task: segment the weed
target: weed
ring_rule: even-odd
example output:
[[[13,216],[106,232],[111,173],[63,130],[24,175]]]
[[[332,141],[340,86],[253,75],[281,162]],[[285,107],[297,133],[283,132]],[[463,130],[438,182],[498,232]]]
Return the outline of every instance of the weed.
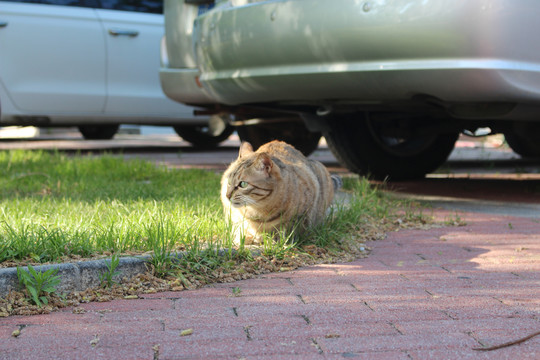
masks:
[[[28,265],[28,272],[17,266],[17,274],[19,281],[19,283],[25,287],[33,302],[40,307],[44,304],[48,304],[47,295],[57,292],[57,287],[60,282],[60,277],[56,275],[57,269],[52,268],[44,272],[38,272],[30,265]]]
[[[159,219],[146,226],[145,232],[147,243],[151,245],[152,249],[152,255],[149,261],[152,267],[154,274],[159,277],[163,277],[173,274],[176,268],[176,262],[177,260],[174,251],[175,244],[180,236],[172,222]]]
[[[449,216],[445,218],[444,223],[445,225],[450,226],[464,226],[467,224],[465,220],[458,214],[460,213],[455,212],[453,216]]]
[[[153,252],[149,261],[148,262],[151,267],[152,273],[156,276],[162,278],[175,273],[176,266],[175,261],[175,257],[173,253],[165,248],[162,248],[157,251]]]
[[[4,243],[0,243],[0,263],[6,260],[12,259],[16,257],[16,251],[14,251],[10,241],[9,240]]]
[[[117,254],[113,254],[109,262],[106,262],[107,270],[100,274],[99,279],[100,277],[100,282],[102,287],[106,288],[110,288],[114,284],[118,284],[113,278],[121,273],[115,269],[119,266],[119,257]]]
[[[232,288],[231,289],[232,295],[230,296],[237,297],[241,296],[242,291],[240,287],[234,287]]]
[[[285,229],[281,229],[274,235],[266,233],[262,234],[263,238],[262,245],[262,254],[268,257],[275,258],[280,260],[284,258],[295,246],[295,231],[298,225],[298,222],[297,225],[293,227],[293,231],[288,231]]]

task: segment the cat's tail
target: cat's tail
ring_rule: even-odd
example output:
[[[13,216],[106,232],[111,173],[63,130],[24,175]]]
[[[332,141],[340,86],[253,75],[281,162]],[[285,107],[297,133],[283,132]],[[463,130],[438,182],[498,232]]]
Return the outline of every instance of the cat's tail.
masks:
[[[341,177],[341,176],[333,174],[332,173],[331,177],[333,185],[334,191],[336,191],[340,189],[343,185],[343,181]]]

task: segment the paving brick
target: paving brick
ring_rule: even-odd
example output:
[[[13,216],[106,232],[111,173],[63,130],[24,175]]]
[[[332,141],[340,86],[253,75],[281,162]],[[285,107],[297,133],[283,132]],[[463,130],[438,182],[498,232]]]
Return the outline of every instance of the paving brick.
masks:
[[[495,360],[493,359],[502,360],[511,360],[520,359],[529,360],[538,359],[540,353],[538,349],[522,347],[520,348],[514,348],[495,350],[497,351],[485,352],[475,351],[469,348],[461,349],[441,349],[429,350],[409,351],[409,353],[413,359],[478,359]]]
[[[457,348],[471,348],[479,345],[475,340],[466,334],[452,333],[446,333],[442,330],[440,333],[432,334],[424,334],[423,336],[409,335],[398,335],[371,337],[360,337],[325,339],[317,339],[317,340],[324,352],[333,353],[351,352],[356,353],[370,351],[402,351]]]
[[[4,340],[0,345],[0,359],[66,359],[73,358],[66,354],[77,354],[77,358],[88,359],[93,357],[89,354],[92,350],[91,342],[94,336],[53,336],[45,337],[41,336],[25,337],[21,337]]]
[[[235,309],[235,311],[238,315],[238,320],[246,324],[255,324],[260,323],[266,326],[272,326],[276,323],[285,324],[303,324],[302,316],[306,311],[303,304],[293,308],[287,307],[273,307],[274,310],[263,307],[250,307],[248,306]]]
[[[181,341],[162,343],[160,347],[160,358],[169,359],[184,359],[196,354],[197,358],[205,359],[214,358],[225,354],[239,358],[250,356],[270,355],[275,356],[282,356],[309,355],[314,357],[319,355],[319,351],[310,339],[300,342],[296,340],[280,341],[248,340],[238,341],[233,342],[227,341],[218,341],[202,342],[192,341],[186,338]]]
[[[406,351],[368,351],[359,353],[350,352],[346,352],[334,354],[324,354],[324,359],[328,359],[332,360],[336,359],[343,360],[349,359],[360,360],[410,360],[411,358]]]
[[[247,280],[238,281],[233,283],[223,284],[219,284],[218,286],[227,288],[238,287],[242,289],[278,289],[282,291],[291,286],[290,282],[287,280],[287,276],[285,274],[283,278],[270,278],[266,276],[261,277]]]
[[[174,317],[175,313],[174,310],[156,310],[158,311],[150,310],[128,311],[113,311],[107,309],[94,313],[94,314],[100,317],[100,322],[104,323],[121,322],[126,322],[127,325],[130,322],[146,322],[154,320],[162,320],[166,318]]]
[[[174,291],[160,292],[147,294],[143,294],[139,295],[140,298],[145,299],[172,299],[172,300],[181,298],[187,293],[186,289],[181,291]]]
[[[527,328],[523,326],[521,327],[514,327],[511,329],[506,328],[504,329],[477,329],[470,334],[482,344],[486,346],[493,346],[503,344],[524,338],[539,331],[538,328]],[[537,348],[539,355],[540,353],[540,336],[531,338],[518,346]]]
[[[3,341],[4,339],[8,339],[12,337],[13,330],[14,331],[20,329],[18,328],[20,327],[15,324],[0,324],[0,341]]]
[[[426,333],[433,333],[440,332],[442,328],[445,332],[461,333],[472,333],[484,330],[504,330],[510,333],[517,331],[533,331],[538,328],[540,322],[536,319],[532,317],[528,318],[524,317],[517,317],[513,318],[490,318],[453,320],[455,319],[439,320],[407,321],[397,321],[392,324],[401,334],[416,334],[420,335]]]
[[[103,311],[126,312],[131,312],[141,310],[167,310],[173,308],[173,301],[168,299],[131,299],[129,300],[115,300],[108,302],[96,302],[81,304],[80,307],[88,311]]]
[[[232,341],[241,340],[245,340],[247,337],[246,329],[250,325],[239,322],[235,324],[219,323],[214,323],[190,321],[178,322],[167,321],[165,324],[166,335],[173,340],[182,338],[181,332],[190,329],[194,330],[190,338],[195,341],[228,340]]]
[[[8,323],[30,325],[49,324],[53,324],[57,323],[62,324],[83,319],[85,321],[93,321],[99,319],[99,314],[93,313],[81,313],[77,314],[73,313],[73,308],[69,307],[58,311],[47,314],[43,314],[30,316],[11,316],[7,318],[0,319],[0,324]]]
[[[338,323],[334,323],[311,325],[312,329],[311,331],[315,338],[332,338],[337,337],[342,338],[355,337],[372,336],[374,337],[383,335],[395,335],[399,334],[398,330],[394,327],[392,323],[385,321],[375,321],[371,319],[370,320],[357,323],[342,324]]]

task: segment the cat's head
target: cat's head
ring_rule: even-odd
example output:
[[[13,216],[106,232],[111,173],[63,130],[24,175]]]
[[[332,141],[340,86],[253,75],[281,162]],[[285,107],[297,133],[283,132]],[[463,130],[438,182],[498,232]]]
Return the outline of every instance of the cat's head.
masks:
[[[240,148],[238,159],[233,164],[233,168],[228,173],[225,184],[226,188],[225,196],[229,199],[232,205],[236,207],[254,205],[269,199],[281,180],[279,167],[274,162],[269,154],[265,152],[255,152],[249,143],[243,142]]]

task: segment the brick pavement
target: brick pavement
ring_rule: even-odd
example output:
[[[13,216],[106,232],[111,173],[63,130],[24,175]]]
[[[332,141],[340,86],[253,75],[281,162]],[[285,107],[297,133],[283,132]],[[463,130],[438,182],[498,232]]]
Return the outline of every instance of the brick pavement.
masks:
[[[476,352],[474,347],[495,345],[526,336],[540,330],[540,224],[538,220],[469,213],[461,215],[468,226],[401,231],[389,234],[387,239],[372,243],[373,252],[368,258],[342,264],[321,265],[229,284],[220,284],[196,290],[145,295],[143,299],[84,304],[85,314],[76,314],[69,309],[47,315],[0,319],[0,359],[349,359],[540,359],[540,336],[518,345],[490,352]],[[435,211],[439,218],[453,216],[444,211]],[[22,333],[17,339],[10,335],[19,327]],[[179,336],[184,329],[194,329],[191,335]],[[240,296],[233,296],[233,286],[241,289]]]

